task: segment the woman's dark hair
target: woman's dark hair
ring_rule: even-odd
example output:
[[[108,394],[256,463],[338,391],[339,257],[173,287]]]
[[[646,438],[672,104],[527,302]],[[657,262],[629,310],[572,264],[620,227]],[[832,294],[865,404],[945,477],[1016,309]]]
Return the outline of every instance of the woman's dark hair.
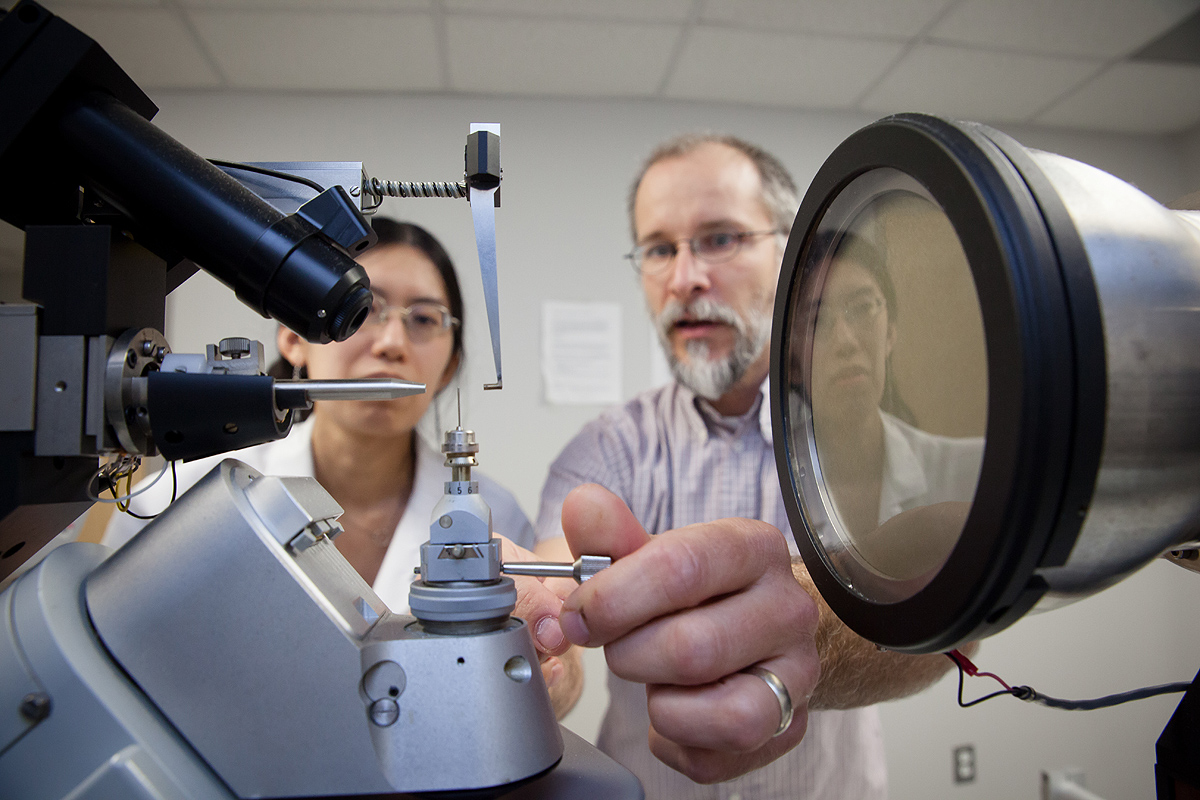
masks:
[[[436,238],[424,228],[413,223],[398,221],[390,218],[377,216],[372,218],[370,223],[379,238],[375,248],[391,245],[406,245],[417,249],[431,261],[437,270],[444,285],[451,314],[461,322],[453,328],[452,357],[458,358],[461,366],[465,320],[463,299],[453,264],[446,250]],[[270,367],[267,372],[272,377],[286,379],[293,378],[293,365],[281,356]],[[307,377],[306,368],[301,367],[299,378]]]

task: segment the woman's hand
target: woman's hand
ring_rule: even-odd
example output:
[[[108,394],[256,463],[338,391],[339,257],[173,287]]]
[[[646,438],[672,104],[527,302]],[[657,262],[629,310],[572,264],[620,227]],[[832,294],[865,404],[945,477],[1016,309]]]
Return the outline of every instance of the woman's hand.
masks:
[[[545,584],[542,578],[526,576],[513,576],[518,592],[517,604],[513,615],[522,618],[529,626],[541,664],[543,676],[549,688],[553,688],[563,677],[564,665],[560,657],[571,645],[564,636],[558,620],[562,605],[562,597]],[[501,542],[501,555],[504,562],[525,562],[541,560],[534,553],[517,545],[501,535],[496,535]],[[560,581],[550,581],[551,585],[560,584]],[[564,595],[563,588],[555,586]]]

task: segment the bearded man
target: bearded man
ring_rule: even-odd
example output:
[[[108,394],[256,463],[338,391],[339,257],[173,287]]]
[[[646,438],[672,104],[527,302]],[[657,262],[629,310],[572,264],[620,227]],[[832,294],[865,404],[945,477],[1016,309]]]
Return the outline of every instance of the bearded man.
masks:
[[[880,718],[870,704],[911,693],[931,683],[949,666],[944,658],[883,653],[845,628],[819,598],[792,542],[774,464],[766,388],[772,308],[785,240],[798,204],[794,182],[777,158],[735,137],[702,135],[668,140],[653,153],[634,182],[628,203],[635,249],[630,253],[675,380],[602,415],[584,427],[550,467],[538,520],[539,555],[567,560],[582,553],[612,555],[617,561],[565,599],[560,621],[565,637],[576,644],[606,647],[610,701],[597,745],[637,775],[650,799],[882,798],[887,792]]]

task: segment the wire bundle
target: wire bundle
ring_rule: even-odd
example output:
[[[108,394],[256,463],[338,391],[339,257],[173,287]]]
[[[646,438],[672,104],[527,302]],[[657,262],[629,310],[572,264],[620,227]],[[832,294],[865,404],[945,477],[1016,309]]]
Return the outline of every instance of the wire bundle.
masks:
[[[115,504],[117,509],[137,519],[148,520],[154,519],[158,514],[144,516],[131,511],[129,504],[131,499],[153,487],[166,473],[169,466],[172,476],[172,491],[170,503],[173,503],[177,497],[178,483],[175,460],[166,462],[156,476],[136,491],[132,490],[134,473],[141,467],[141,457],[134,455],[123,455],[102,465],[97,471],[90,482],[87,490],[89,498],[98,502]],[[98,496],[106,491],[112,494],[112,499]],[[99,488],[93,492],[92,485],[93,481]],[[124,494],[121,493],[121,482],[124,482]]]
[[[1029,686],[1011,686],[996,674],[979,670],[966,655],[955,649],[944,654],[958,667],[958,704],[965,709],[1001,695],[1011,695],[1021,700],[1059,709],[1072,710],[1091,710],[1109,707],[1154,696],[1187,691],[1192,684],[1186,682],[1172,683],[1138,689],[1087,700],[1076,701],[1059,699],[1042,694]],[[974,677],[988,677],[998,682],[1004,689],[967,701],[963,700],[964,674]]]

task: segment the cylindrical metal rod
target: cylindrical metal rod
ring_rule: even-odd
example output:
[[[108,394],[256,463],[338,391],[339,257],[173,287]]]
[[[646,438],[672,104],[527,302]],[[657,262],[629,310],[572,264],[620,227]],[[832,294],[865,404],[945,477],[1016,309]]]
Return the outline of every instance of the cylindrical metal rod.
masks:
[[[303,408],[318,400],[388,400],[423,393],[427,387],[423,384],[394,378],[372,378],[367,379],[317,380],[276,380],[275,385],[275,401],[278,408]]]
[[[512,575],[571,578],[581,583],[611,565],[610,557],[583,555],[573,563],[541,562],[509,562],[501,565],[502,572]]]

